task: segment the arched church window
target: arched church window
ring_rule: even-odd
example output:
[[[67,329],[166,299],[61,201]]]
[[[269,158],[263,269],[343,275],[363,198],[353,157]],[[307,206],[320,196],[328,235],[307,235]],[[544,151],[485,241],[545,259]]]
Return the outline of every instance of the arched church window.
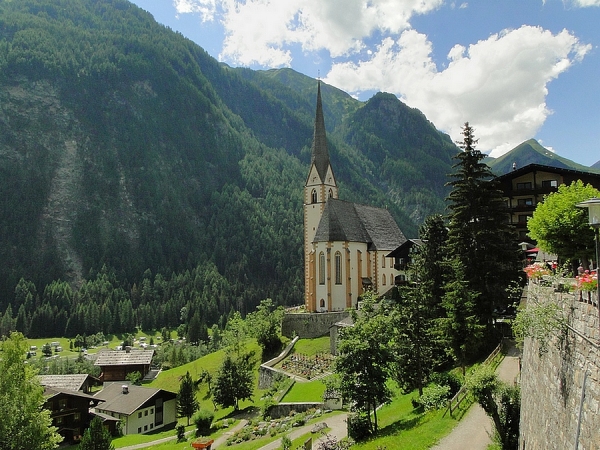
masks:
[[[386,256],[382,255],[382,268],[385,268],[386,266],[386,262],[385,257]]]
[[[329,189],[329,198],[332,198],[333,196],[333,190],[331,189]]]
[[[325,282],[325,256],[323,252],[322,251],[319,255],[319,284],[324,286]]]
[[[326,300],[322,299],[320,301],[320,306],[321,308],[325,308],[325,301]]]
[[[342,284],[342,256],[340,252],[339,251],[335,253],[335,283],[338,284]]]
[[[315,189],[313,189],[311,193],[311,203],[317,203],[317,193]]]
[[[386,285],[386,276],[384,273],[382,276],[382,285]]]

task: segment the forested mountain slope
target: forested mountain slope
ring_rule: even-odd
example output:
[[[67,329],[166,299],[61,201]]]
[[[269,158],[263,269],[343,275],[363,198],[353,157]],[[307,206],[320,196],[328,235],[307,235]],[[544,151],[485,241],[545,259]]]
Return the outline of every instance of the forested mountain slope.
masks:
[[[245,312],[267,296],[284,305],[302,302],[302,190],[309,164],[317,81],[288,70],[257,72],[220,65],[197,45],[155,22],[149,14],[124,0],[21,0],[0,3],[0,236],[0,315],[10,302],[13,316],[26,303],[25,317],[46,304],[55,314],[72,315],[66,301],[54,310],[57,294],[43,291],[53,280],[65,280],[74,288],[86,286],[86,295],[112,297],[116,303],[129,301],[134,311],[174,301],[167,316],[175,322],[182,307],[190,314],[212,302],[204,321],[209,325],[234,308]],[[326,120],[330,132],[332,161],[345,199],[389,208],[406,235],[414,238],[422,217],[443,208],[445,174],[450,172],[450,157],[458,149],[417,111],[408,108],[391,95],[379,94],[365,104],[332,87],[323,86]],[[38,292],[28,304],[24,293],[14,289],[21,277],[32,281]]]

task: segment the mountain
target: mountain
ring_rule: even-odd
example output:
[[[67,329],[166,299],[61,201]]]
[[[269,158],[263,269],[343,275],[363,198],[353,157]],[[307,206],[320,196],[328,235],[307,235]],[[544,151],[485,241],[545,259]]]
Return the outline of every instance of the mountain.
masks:
[[[531,164],[537,164],[560,168],[575,169],[575,170],[597,172],[597,169],[592,168],[578,164],[566,158],[562,157],[540,145],[535,139],[530,139],[517,146],[509,152],[498,158],[487,158],[483,160],[492,170],[497,175],[502,175],[511,171],[514,163],[518,167],[522,167]]]
[[[10,306],[15,314],[25,304],[24,318],[48,306],[48,314],[75,315],[65,306],[57,309],[47,288],[62,279],[80,293],[105,298],[108,283],[114,304],[97,304],[101,311],[123,304],[122,323],[131,320],[129,310],[144,307],[150,312],[169,302],[168,320],[176,325],[184,306],[190,315],[200,310],[207,325],[236,309],[245,312],[267,296],[281,304],[300,304],[303,290],[302,233],[302,189],[309,166],[316,96],[316,80],[287,69],[260,71],[231,68],[216,61],[194,43],[154,21],[151,15],[124,0],[24,0],[0,3],[0,215],[0,313]],[[451,157],[459,150],[418,111],[403,105],[395,96],[381,93],[364,103],[331,86],[322,86],[331,158],[343,199],[388,208],[407,237],[415,237],[422,219],[433,212],[442,212]],[[193,289],[171,291],[169,286],[193,283]]]

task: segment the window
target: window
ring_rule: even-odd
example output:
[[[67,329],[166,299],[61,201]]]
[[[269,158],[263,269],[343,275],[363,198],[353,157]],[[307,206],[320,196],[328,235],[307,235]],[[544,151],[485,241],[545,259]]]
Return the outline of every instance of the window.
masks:
[[[59,402],[59,409],[62,410],[67,408],[67,399],[60,399]]]
[[[339,285],[340,284],[342,284],[342,256],[340,252],[339,251],[335,253],[335,283]]]
[[[73,417],[74,419],[74,421],[79,421],[80,419],[80,414],[79,412],[75,412]]]
[[[145,410],[144,412],[144,416],[148,416],[148,410]]]
[[[140,428],[139,426],[137,431],[139,435],[142,431],[141,427]]]
[[[150,429],[153,429],[154,425],[152,422],[150,425]]]
[[[518,199],[518,206],[533,206],[533,198],[527,198],[525,199]]]
[[[144,432],[148,430],[148,425],[144,425]]]
[[[152,407],[150,410],[150,414],[154,414],[154,410]]]
[[[386,263],[385,256],[382,256],[382,268],[385,268],[386,267]]]
[[[311,193],[311,203],[317,203],[317,193],[315,189],[313,189]]]
[[[556,180],[546,180],[542,181],[542,187],[545,188],[557,188],[558,186],[558,181]]]
[[[517,190],[521,190],[532,189],[532,183],[530,182],[520,182],[522,183],[517,183]]]
[[[64,420],[65,419],[61,416],[62,417],[56,417],[56,424],[62,424]]]
[[[142,411],[138,412],[138,418],[141,418],[142,416],[142,412],[140,412]]]
[[[325,301],[326,300],[322,299],[320,301],[320,306],[321,308],[325,308]]]
[[[518,218],[518,222],[521,223],[527,223],[528,218],[532,216],[530,215],[519,215]]]
[[[384,273],[382,276],[382,285],[386,285],[386,276]]]
[[[325,256],[323,252],[322,251],[319,255],[319,284],[324,286],[325,282]]]
[[[329,189],[329,198],[332,198],[333,197],[333,193],[332,189]]]

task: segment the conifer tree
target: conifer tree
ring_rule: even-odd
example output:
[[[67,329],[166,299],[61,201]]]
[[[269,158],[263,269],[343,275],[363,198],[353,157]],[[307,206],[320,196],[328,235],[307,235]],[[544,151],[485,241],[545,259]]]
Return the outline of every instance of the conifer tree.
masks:
[[[475,148],[477,141],[474,137],[474,129],[466,122],[462,132],[463,141],[457,144],[464,150],[455,156],[457,162],[454,166],[455,172],[450,176],[454,179],[447,184],[453,188],[448,197],[450,213],[448,217],[448,242],[447,249],[450,259],[457,259],[464,269],[464,280],[468,282],[469,291],[479,293],[475,299],[475,312],[481,324],[486,326],[491,334],[493,312],[496,307],[505,307],[507,301],[505,293],[506,287],[519,277],[518,247],[514,233],[508,224],[506,206],[496,180],[488,166],[481,161],[485,155]]]
[[[102,420],[98,417],[94,417],[90,423],[90,427],[84,431],[79,447],[80,450],[114,450],[114,447],[111,442],[112,439],[108,430],[103,425]]]
[[[188,371],[181,380],[179,391],[177,397],[177,411],[178,417],[186,417],[188,427],[190,423],[190,419],[198,409],[199,405],[195,395],[196,393],[196,387]]]

